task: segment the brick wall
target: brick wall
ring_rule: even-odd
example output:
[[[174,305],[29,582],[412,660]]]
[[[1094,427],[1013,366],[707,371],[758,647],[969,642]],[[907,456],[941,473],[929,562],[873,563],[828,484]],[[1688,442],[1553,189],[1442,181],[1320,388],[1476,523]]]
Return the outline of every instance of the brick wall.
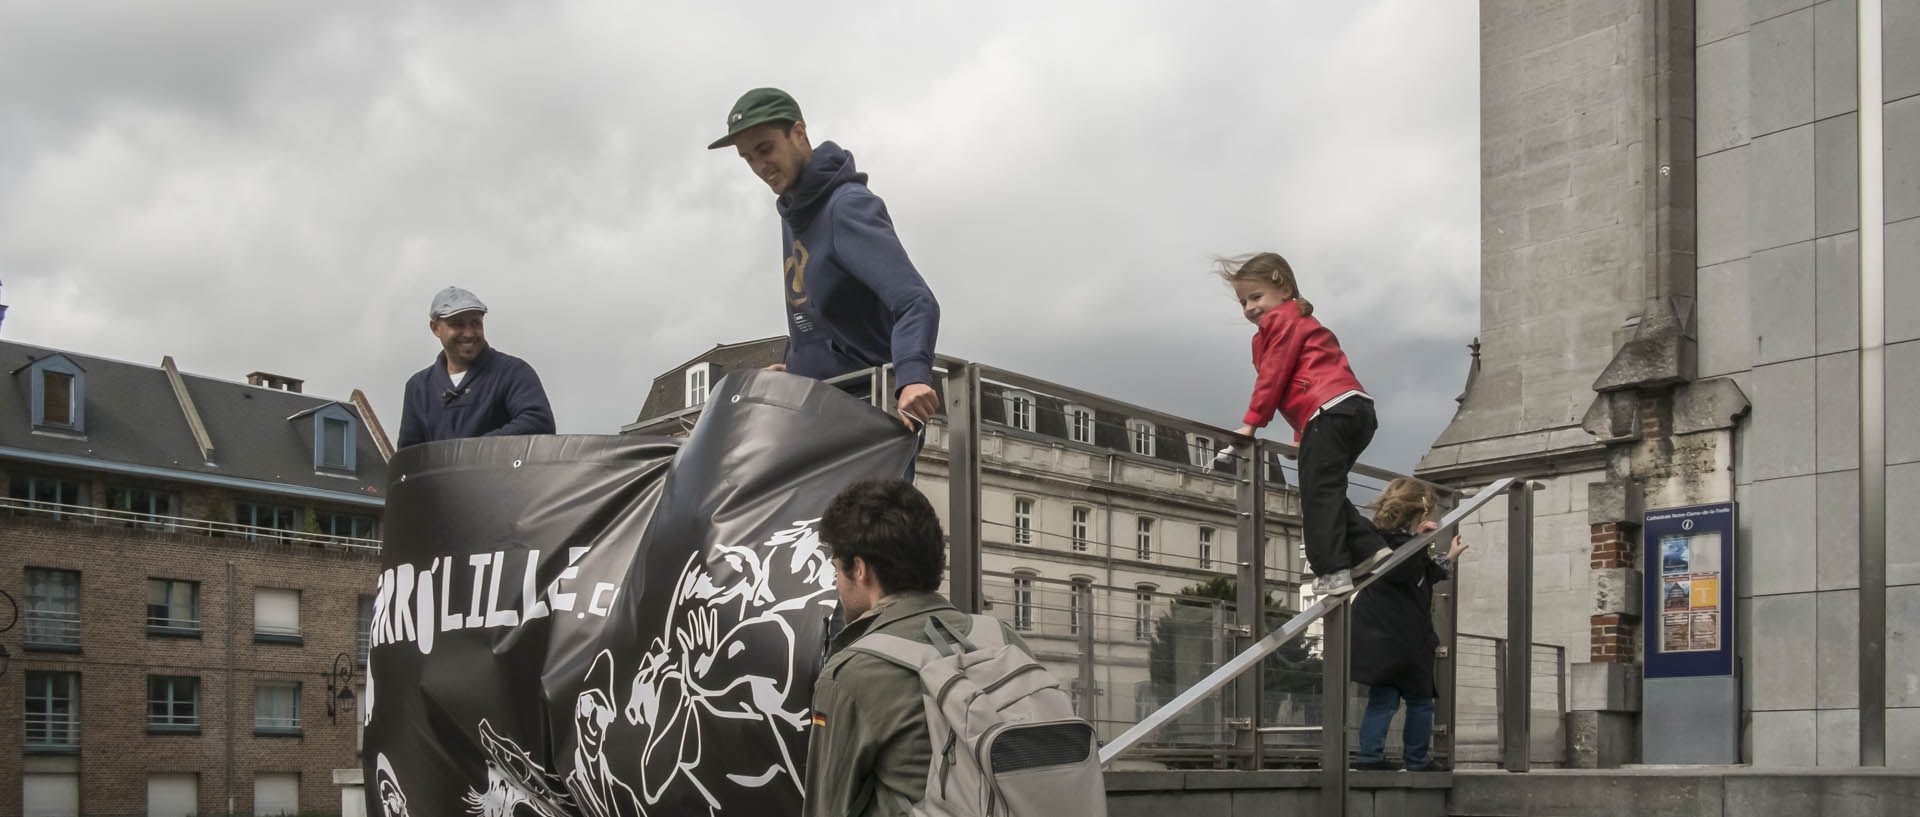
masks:
[[[357,766],[355,714],[344,711],[336,723],[326,716],[326,675],[338,653],[355,656],[359,596],[372,592],[378,557],[296,545],[256,543],[237,536],[218,538],[72,521],[0,516],[0,587],[25,604],[25,567],[72,569],[81,572],[82,652],[75,654],[24,649],[22,625],[0,635],[13,657],[0,681],[6,704],[0,708],[0,817],[19,817],[22,811],[24,676],[30,669],[80,672],[80,803],[82,815],[145,815],[147,775],[164,772],[197,772],[199,811],[205,815],[230,812],[251,813],[253,776],[259,772],[299,772],[301,811],[338,812],[339,794],[331,770]],[[146,724],[149,674],[199,676],[199,735],[150,735]],[[148,578],[199,581],[200,639],[150,635],[145,625]],[[255,643],[254,588],[299,588],[303,645]],[[255,681],[300,681],[300,732],[298,736],[257,736],[253,730]],[[228,781],[229,742],[234,773]],[[229,729],[229,697],[235,727]]]

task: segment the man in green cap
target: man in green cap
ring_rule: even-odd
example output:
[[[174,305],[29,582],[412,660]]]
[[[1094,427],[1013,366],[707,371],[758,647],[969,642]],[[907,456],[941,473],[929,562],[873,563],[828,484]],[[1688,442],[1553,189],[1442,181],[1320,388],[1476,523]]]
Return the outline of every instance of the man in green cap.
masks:
[[[940,306],[900,244],[884,202],[867,188],[867,175],[856,171],[853,155],[829,140],[813,147],[799,106],[787,93],[774,88],[759,88],[746,92],[727,114],[727,134],[709,145],[710,150],[731,146],[776,195],[783,230],[784,280],[790,340],[786,362],[774,368],[821,379],[892,363],[897,400],[903,421],[910,427],[922,426],[938,407],[931,373]]]

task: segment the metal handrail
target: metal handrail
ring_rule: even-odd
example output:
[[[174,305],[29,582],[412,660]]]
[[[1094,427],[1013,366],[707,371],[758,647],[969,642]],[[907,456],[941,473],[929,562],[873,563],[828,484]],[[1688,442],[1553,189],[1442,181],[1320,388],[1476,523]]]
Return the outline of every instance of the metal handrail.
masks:
[[[1253,645],[1107,744],[1100,749],[1101,763],[1106,764],[1164,725],[1222,688],[1282,646],[1305,633],[1307,627],[1330,612],[1396,566],[1424,551],[1437,537],[1458,525],[1460,521],[1501,495],[1515,482],[1515,478],[1502,478],[1457,506],[1440,522],[1438,530],[1417,536],[1396,550],[1389,560],[1356,584],[1355,592],[1338,597],[1323,598]]]
[[[23,621],[25,627],[24,640],[27,645],[62,646],[78,645],[82,634],[81,615],[76,612],[49,610],[38,610],[30,607],[24,612]]]
[[[24,716],[24,745],[30,749],[52,749],[56,750],[77,749],[80,744],[80,720],[77,713],[59,714],[29,713]]]
[[[131,526],[160,527],[172,532],[185,532],[212,536],[232,533],[243,535],[251,539],[266,539],[319,546],[336,547],[357,551],[378,552],[382,545],[379,539],[330,535],[301,531],[260,527],[235,523],[126,511],[88,506],[15,499],[0,499],[0,510],[35,515],[53,515],[63,519],[77,519],[105,523],[123,523]]]

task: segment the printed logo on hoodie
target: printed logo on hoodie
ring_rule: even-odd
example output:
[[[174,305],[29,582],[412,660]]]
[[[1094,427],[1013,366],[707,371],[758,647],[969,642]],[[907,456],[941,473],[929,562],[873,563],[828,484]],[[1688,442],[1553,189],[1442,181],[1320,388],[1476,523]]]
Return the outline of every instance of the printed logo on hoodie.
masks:
[[[801,306],[809,300],[805,292],[804,276],[809,257],[808,251],[799,240],[794,240],[792,253],[784,261],[784,271],[787,276],[790,293],[788,299],[790,306]]]

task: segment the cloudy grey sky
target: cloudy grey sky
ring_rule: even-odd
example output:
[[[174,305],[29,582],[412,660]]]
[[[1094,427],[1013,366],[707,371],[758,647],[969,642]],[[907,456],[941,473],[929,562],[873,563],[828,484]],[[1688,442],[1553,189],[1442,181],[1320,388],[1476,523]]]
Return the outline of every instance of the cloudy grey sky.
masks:
[[[455,282],[490,304],[489,340],[534,364],[546,382],[563,432],[610,433],[635,418],[653,376],[714,344],[784,333],[773,196],[729,151],[706,151],[734,97],[749,86],[780,85],[800,100],[812,135],[850,148],[943,305],[941,351],[1231,427],[1243,410],[1251,381],[1247,325],[1208,265],[1211,254],[1282,251],[1380,403],[1381,429],[1367,461],[1407,470],[1451,417],[1478,322],[1477,17],[1473,3],[1418,1],[1228,3],[658,3],[526,1],[278,3],[238,0],[145,4],[0,2],[0,278],[7,339],[153,364],[169,353],[188,371],[234,379],[257,368],[308,379],[308,391],[338,397],[363,387],[390,430],[398,429],[401,383],[437,352],[422,315],[433,291]]]

